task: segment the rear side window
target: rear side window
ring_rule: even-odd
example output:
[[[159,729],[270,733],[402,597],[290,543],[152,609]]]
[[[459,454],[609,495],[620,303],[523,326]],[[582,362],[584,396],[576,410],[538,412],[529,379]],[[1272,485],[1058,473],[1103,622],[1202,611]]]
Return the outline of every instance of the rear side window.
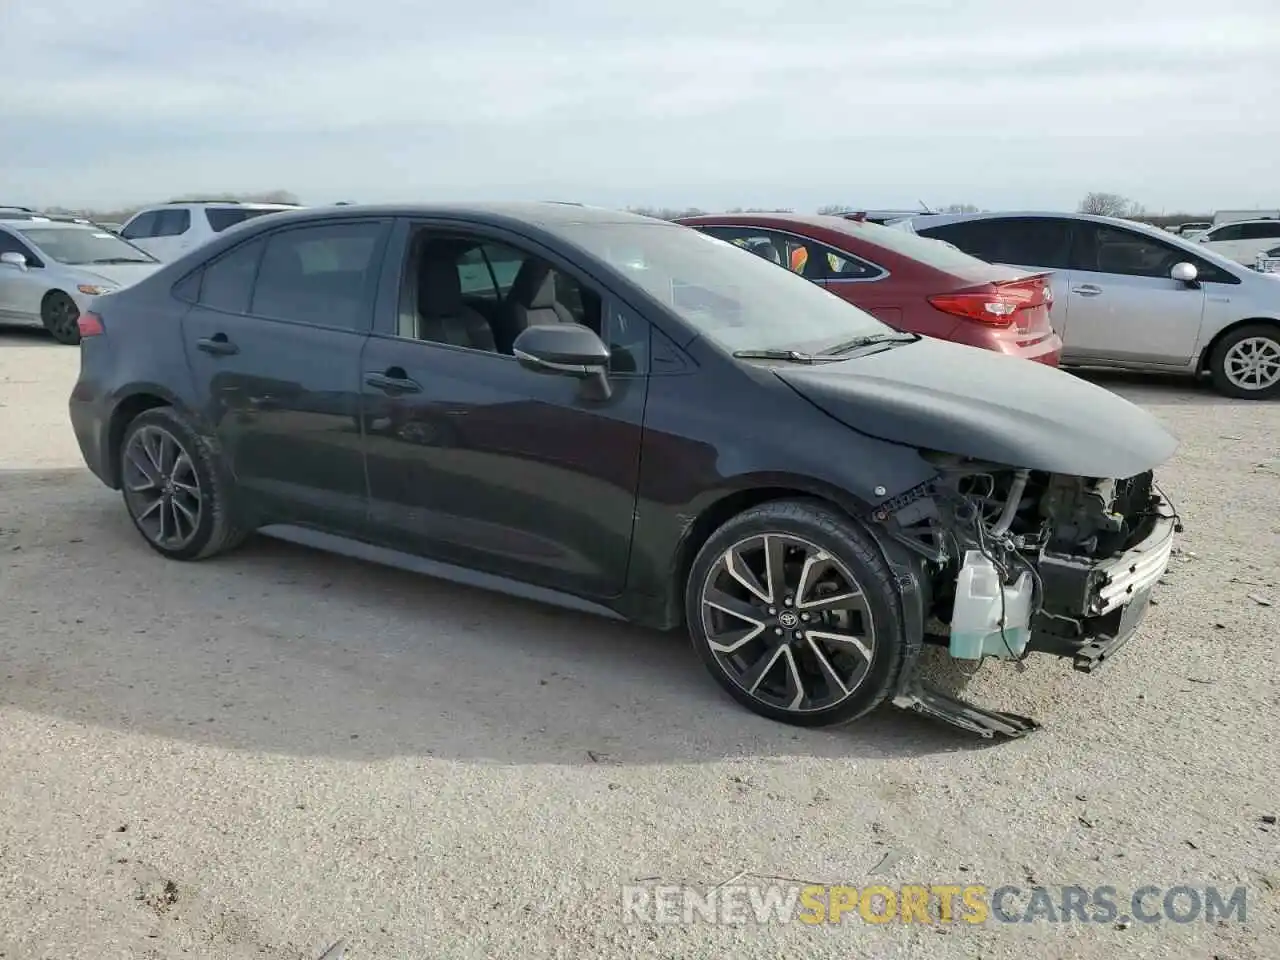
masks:
[[[1069,221],[1046,218],[993,218],[925,228],[919,231],[922,235],[950,242],[968,254],[991,263],[1009,264],[1048,269],[1066,269],[1070,258],[1071,227]]]
[[[155,236],[158,215],[156,211],[148,211],[135,216],[122,230],[120,235],[126,239],[143,239]]]
[[[935,235],[932,228],[918,228],[919,235],[889,227],[863,223],[852,223],[849,228],[864,241],[947,274],[964,278],[986,279],[991,275],[985,257],[976,254],[948,236]]]
[[[200,288],[199,303],[211,309],[243,314],[249,311],[252,287],[264,245],[264,240],[257,239],[234,248],[206,266]]]
[[[205,208],[204,213],[207,222],[214,233],[221,232],[234,225],[256,217],[276,212],[271,209],[217,208]]]
[[[1280,221],[1261,223],[1251,223],[1243,225],[1241,239],[1249,240],[1258,239],[1267,239],[1280,237]]]
[[[271,234],[268,238],[254,287],[250,310],[255,315],[351,330],[363,329],[367,326],[372,290],[371,282],[378,269],[377,255],[384,225],[376,222],[326,224],[285,230]]]
[[[183,234],[189,229],[191,220],[189,211],[185,209],[165,209],[157,212],[157,219],[155,228],[151,236],[158,237],[179,236]]]

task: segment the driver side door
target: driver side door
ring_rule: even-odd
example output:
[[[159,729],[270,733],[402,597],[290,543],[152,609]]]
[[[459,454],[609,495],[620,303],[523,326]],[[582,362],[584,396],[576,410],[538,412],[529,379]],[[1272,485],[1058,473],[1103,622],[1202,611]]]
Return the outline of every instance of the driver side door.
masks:
[[[1107,224],[1081,220],[1075,224],[1068,291],[1070,320],[1064,335],[1064,358],[1076,362],[1095,361],[1186,366],[1195,354],[1205,305],[1205,288],[1174,281],[1169,273],[1176,262],[1194,262],[1195,256],[1146,234]]]

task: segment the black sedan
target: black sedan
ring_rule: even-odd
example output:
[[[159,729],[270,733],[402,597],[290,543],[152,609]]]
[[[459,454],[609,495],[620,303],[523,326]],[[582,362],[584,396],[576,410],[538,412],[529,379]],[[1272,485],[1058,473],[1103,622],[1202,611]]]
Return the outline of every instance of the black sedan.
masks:
[[[920,681],[916,664],[924,643],[944,645],[959,659],[1019,659],[1041,650],[1089,672],[1132,637],[1171,552],[1177,519],[1151,472],[1172,455],[1177,443],[1150,415],[1107,391],[1042,365],[896,331],[807,281],[732,245],[676,224],[565,203],[466,206],[339,206],[284,213],[232,230],[127,289],[101,298],[81,318],[81,372],[69,402],[72,422],[88,468],[115,490],[149,546],[172,560],[198,560],[232,548],[252,531],[664,629],[685,628],[713,677],[743,705],[771,719],[811,726],[853,721],[887,700],[985,734],[1020,735],[1036,722],[948,698]]]

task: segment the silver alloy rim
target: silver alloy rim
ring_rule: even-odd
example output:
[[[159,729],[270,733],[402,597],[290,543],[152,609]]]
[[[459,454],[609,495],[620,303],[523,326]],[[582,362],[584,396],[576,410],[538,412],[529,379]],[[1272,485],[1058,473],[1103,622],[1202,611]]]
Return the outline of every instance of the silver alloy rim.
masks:
[[[1224,371],[1228,381],[1238,388],[1251,391],[1265,390],[1280,383],[1280,342],[1266,336],[1254,336],[1239,341],[1228,350],[1224,358]]]
[[[176,437],[161,427],[147,424],[134,432],[125,448],[122,467],[122,477],[126,500],[134,520],[145,536],[154,543],[168,549],[180,549],[190,543],[199,528],[204,504],[200,483],[193,461]]]
[[[702,624],[710,650],[725,673],[748,695],[770,707],[801,713],[830,709],[851,697],[866,678],[875,652],[875,625],[862,587],[846,566],[817,545],[791,534],[757,535],[734,544],[717,559],[703,583],[700,601]]]

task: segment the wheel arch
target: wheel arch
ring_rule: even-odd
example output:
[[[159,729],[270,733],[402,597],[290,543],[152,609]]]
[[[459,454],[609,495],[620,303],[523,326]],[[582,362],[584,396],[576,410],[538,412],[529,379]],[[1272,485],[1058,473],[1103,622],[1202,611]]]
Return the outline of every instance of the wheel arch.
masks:
[[[1214,353],[1221,342],[1232,333],[1244,327],[1258,325],[1274,327],[1280,335],[1280,319],[1273,317],[1252,317],[1233,322],[1214,335],[1201,351],[1196,370],[1197,374],[1206,374],[1209,370],[1209,365]]]
[[[698,553],[710,537],[732,517],[765,503],[782,500],[806,500],[819,502],[834,507],[865,527],[870,526],[859,518],[870,508],[847,492],[824,482],[801,476],[772,475],[742,482],[733,488],[722,491],[713,499],[702,505],[689,522],[676,548],[662,606],[664,611],[662,628],[675,629],[684,625],[684,594],[686,581]]]
[[[120,484],[120,447],[127,425],[143,412],[160,407],[170,407],[182,409],[182,404],[167,390],[155,384],[141,384],[125,392],[117,398],[108,421],[105,440],[105,454],[108,477],[117,490]]]

